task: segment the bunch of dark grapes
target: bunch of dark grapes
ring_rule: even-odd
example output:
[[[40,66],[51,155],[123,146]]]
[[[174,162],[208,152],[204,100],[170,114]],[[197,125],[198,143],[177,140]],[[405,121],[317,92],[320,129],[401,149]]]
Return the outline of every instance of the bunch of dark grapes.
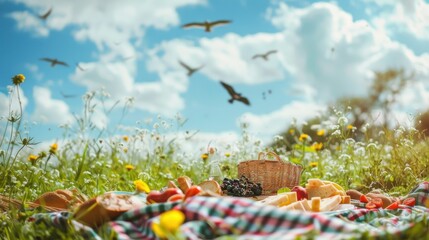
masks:
[[[247,197],[258,196],[262,194],[262,188],[260,183],[254,183],[244,176],[242,176],[238,179],[234,179],[224,178],[222,184],[221,183],[221,188],[223,192],[230,196]]]

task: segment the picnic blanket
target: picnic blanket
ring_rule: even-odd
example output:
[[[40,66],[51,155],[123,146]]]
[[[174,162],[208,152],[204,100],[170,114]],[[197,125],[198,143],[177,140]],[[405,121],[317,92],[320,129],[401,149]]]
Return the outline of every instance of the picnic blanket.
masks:
[[[429,221],[429,210],[427,206],[429,199],[429,182],[422,182],[411,191],[407,196],[416,198],[416,207],[403,207],[393,210],[378,209],[374,210],[364,209],[353,209],[330,213],[314,213],[294,211],[285,211],[273,206],[266,206],[250,199],[234,197],[224,197],[220,198],[198,196],[190,198],[183,202],[171,202],[149,205],[144,207],[131,210],[123,214],[113,221],[107,223],[99,229],[92,229],[74,220],[69,221],[71,214],[67,212],[41,213],[33,215],[34,224],[49,224],[66,231],[71,225],[81,233],[86,239],[102,239],[102,236],[110,236],[115,235],[117,239],[156,239],[156,235],[151,229],[151,223],[157,220],[161,214],[169,210],[176,209],[182,211],[186,217],[185,221],[180,227],[180,231],[185,239],[239,239],[329,239],[360,239],[364,238],[383,239],[387,236],[392,237],[402,238],[406,232],[418,223]]]

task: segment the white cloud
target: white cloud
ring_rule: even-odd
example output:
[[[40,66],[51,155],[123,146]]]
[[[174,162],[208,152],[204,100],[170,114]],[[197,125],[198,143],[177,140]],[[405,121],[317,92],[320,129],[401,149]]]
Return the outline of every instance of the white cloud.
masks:
[[[178,70],[184,73],[187,71],[178,64],[178,59],[194,67],[205,65],[199,72],[216,81],[223,80],[232,83],[258,84],[280,80],[284,78],[284,70],[280,63],[281,56],[274,54],[270,55],[269,61],[265,61],[261,59],[252,59],[253,55],[263,53],[273,49],[279,49],[286,40],[279,34],[258,33],[253,35],[241,36],[234,33],[230,33],[222,37],[214,38],[202,38],[195,42],[177,39],[161,43],[149,52],[148,67],[149,70],[159,72],[167,71],[171,69]]]
[[[32,10],[34,14],[24,11],[13,12],[12,17],[18,21],[19,28],[39,33],[39,35],[48,36],[48,30],[62,30],[66,27],[71,26],[77,26],[73,36],[78,40],[89,40],[95,43],[101,50],[105,44],[121,41],[128,41],[132,38],[140,39],[144,34],[145,28],[150,27],[160,29],[164,29],[179,24],[179,17],[177,12],[177,8],[192,5],[205,4],[206,0],[177,0],[173,1],[165,0],[133,0],[117,1],[113,0],[97,1],[87,1],[83,0],[67,1],[37,0],[16,0],[16,2],[23,3]],[[47,19],[45,24],[35,16],[50,8],[52,6],[52,12]]]
[[[380,7],[378,15],[373,18],[372,21],[378,28],[391,34],[393,33],[402,32],[408,33],[417,38],[426,40],[429,39],[429,3],[425,2],[425,0],[401,0],[397,1],[381,0],[367,0],[364,2],[370,2],[374,3]]]
[[[34,15],[27,11],[23,11],[19,12],[11,12],[10,17],[14,19],[18,24],[18,29],[23,30],[31,30],[36,36],[47,37],[49,34],[49,30],[43,23],[43,22]]]
[[[73,117],[70,112],[68,105],[64,102],[60,100],[54,99],[51,96],[51,91],[47,88],[34,86],[33,91],[33,95],[35,102],[35,108],[32,117],[33,120],[42,123],[62,124],[69,123],[73,122]]]
[[[246,113],[241,116],[240,119],[241,122],[245,122],[249,124],[249,132],[258,136],[262,138],[265,142],[269,142],[272,140],[271,137],[282,132],[295,121],[299,125],[303,123],[307,120],[313,117],[317,116],[322,112],[326,110],[326,105],[318,103],[293,101],[279,109],[270,113],[263,115],[258,115],[250,113]]]

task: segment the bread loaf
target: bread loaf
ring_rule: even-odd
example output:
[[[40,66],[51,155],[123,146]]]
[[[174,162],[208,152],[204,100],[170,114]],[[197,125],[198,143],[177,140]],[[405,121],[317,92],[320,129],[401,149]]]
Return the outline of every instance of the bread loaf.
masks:
[[[197,185],[201,187],[203,191],[209,191],[219,195],[222,195],[222,191],[220,186],[218,182],[214,180],[206,180],[208,181],[204,181]]]
[[[182,176],[177,179],[179,187],[182,191],[183,193],[187,193],[186,192],[192,185],[192,180],[187,176]]]

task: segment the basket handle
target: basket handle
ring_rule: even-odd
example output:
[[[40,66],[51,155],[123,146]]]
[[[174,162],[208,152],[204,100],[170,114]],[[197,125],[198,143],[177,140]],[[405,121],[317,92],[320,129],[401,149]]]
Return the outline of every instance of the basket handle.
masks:
[[[258,160],[261,160],[262,158],[262,156],[266,156],[270,155],[274,157],[276,161],[277,160],[281,162],[281,160],[279,156],[274,152],[272,151],[268,151],[270,152],[260,152],[258,155]]]

